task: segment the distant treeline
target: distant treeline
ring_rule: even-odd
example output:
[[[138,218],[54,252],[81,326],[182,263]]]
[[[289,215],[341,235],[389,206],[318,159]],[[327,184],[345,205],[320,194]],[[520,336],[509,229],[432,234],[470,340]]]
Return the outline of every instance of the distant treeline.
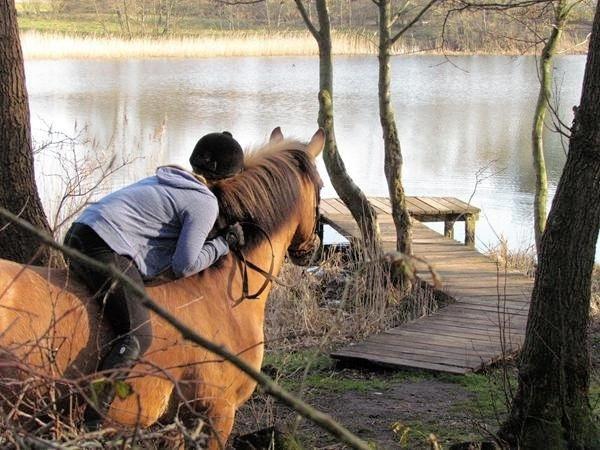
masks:
[[[20,27],[46,32],[60,32],[76,34],[99,34],[129,38],[144,36],[198,35],[211,30],[297,30],[305,28],[293,0],[267,0],[246,4],[246,0],[119,0],[19,0]],[[442,1],[411,28],[405,36],[405,46],[423,50],[444,48],[453,52],[497,51],[502,53],[529,52],[547,36],[553,14],[551,2],[544,1],[532,6],[507,9],[497,7],[503,4],[514,4],[515,0],[494,1],[495,8],[465,8],[465,3],[454,0]],[[330,11],[333,29],[371,34],[377,30],[378,12],[372,0],[331,0]],[[577,6],[569,25],[562,47],[568,51],[585,51],[586,46],[578,47],[590,33],[594,4],[593,0],[585,0]],[[412,2],[397,2],[399,12],[395,27],[399,29],[409,22],[428,0],[416,0]],[[313,2],[304,0],[310,15],[317,15]]]

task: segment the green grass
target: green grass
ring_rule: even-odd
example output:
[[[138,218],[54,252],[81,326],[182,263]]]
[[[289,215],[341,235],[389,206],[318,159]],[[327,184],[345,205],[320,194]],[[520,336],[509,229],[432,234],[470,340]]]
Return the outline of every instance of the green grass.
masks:
[[[403,382],[416,382],[424,380],[436,380],[460,385],[481,400],[472,407],[493,403],[504,398],[501,369],[492,370],[487,374],[471,374],[463,375],[435,374],[427,372],[403,370],[377,372],[354,370],[336,370],[335,361],[326,354],[309,349],[290,353],[284,352],[277,352],[267,353],[264,360],[263,367],[276,370],[280,378],[285,379],[301,378],[308,363],[311,362],[311,367],[307,375],[307,385],[316,389],[320,388],[340,392],[353,390],[363,392],[373,390],[385,390],[396,384]],[[509,376],[510,385],[514,388],[516,384],[516,377],[512,372]]]
[[[32,16],[26,15],[22,15],[18,17],[19,26],[22,31],[36,31],[44,33],[57,33],[77,35],[85,35],[120,34],[120,28],[117,22],[113,20],[104,21],[104,25],[94,16],[88,16],[59,18],[46,15],[38,15]]]
[[[460,442],[477,442],[482,440],[482,432],[463,418],[468,417],[475,423],[490,426],[493,430],[500,422],[507,411],[505,402],[504,389],[502,382],[502,369],[496,369],[484,374],[451,375],[441,374],[422,374],[421,379],[435,379],[441,382],[457,384],[473,395],[471,399],[454,403],[448,410],[450,416],[457,416],[456,420],[449,419],[446,424],[435,420],[427,421],[406,421],[393,424],[393,429],[401,449],[421,449],[430,448],[429,435],[433,434],[437,439],[438,443],[444,448],[453,443]],[[515,376],[512,372],[508,382],[514,387],[516,382]]]
[[[467,427],[463,424],[458,423],[450,425],[440,425],[439,423],[427,422],[406,421],[394,423],[391,427],[396,437],[400,449],[427,449],[431,448],[429,435],[433,434],[442,448],[446,448],[450,445],[458,442],[481,441],[481,435],[473,432],[472,427]]]
[[[597,376],[592,378],[589,394],[590,402],[592,409],[593,414],[600,420],[600,377]]]
[[[263,367],[268,366],[274,367],[280,373],[285,376],[290,376],[304,369],[309,362],[311,363],[311,373],[320,372],[333,369],[335,362],[326,354],[309,349],[311,350],[303,350],[290,353],[286,352],[271,352],[266,354],[263,363]]]
[[[314,351],[307,350],[291,353],[279,353],[266,355],[262,368],[268,368],[271,372],[275,369],[277,378],[287,389],[297,390],[303,384],[310,389],[323,390],[340,393],[350,391],[363,392],[377,390],[383,390],[389,387],[389,382],[377,377],[366,379],[349,378],[342,372],[335,370],[335,363],[328,355],[321,353],[314,354]],[[305,368],[310,364],[310,368],[304,381]]]
[[[63,14],[59,16],[52,14],[19,14],[18,19],[19,26],[22,31],[35,31],[43,33],[57,33],[81,36],[92,35],[102,35],[123,37],[125,33],[118,21],[117,16],[110,14],[85,14],[69,15]],[[227,35],[231,30],[221,28],[218,22],[195,16],[178,18],[168,35],[172,37],[215,36]],[[134,21],[130,21],[130,27],[133,37],[152,36],[163,37],[162,29],[158,30],[150,18],[144,29]],[[236,31],[253,33],[264,32],[266,28],[248,27],[236,27]],[[301,28],[297,31],[306,31]]]
[[[466,412],[472,416],[487,420],[493,419],[500,420],[507,412],[507,397],[510,399],[516,388],[516,374],[509,369],[507,383],[506,387],[503,381],[503,374],[502,369],[496,369],[485,374],[470,374],[460,377],[454,377],[454,382],[464,387],[466,391],[473,394],[473,399],[463,402],[458,403],[452,408],[456,411],[461,411]]]
[[[354,392],[383,391],[390,387],[390,381],[376,378],[368,379],[349,379],[340,374],[333,374],[329,376],[313,375],[306,378],[306,385],[311,388],[340,393],[353,391]]]
[[[432,374],[417,371],[371,372],[355,370],[336,370],[335,361],[326,354],[319,352],[315,354],[314,350],[304,350],[291,353],[280,352],[267,354],[263,363],[263,368],[267,368],[271,372],[276,370],[276,377],[286,388],[295,389],[301,385],[306,365],[310,362],[310,367],[304,383],[310,389],[341,393],[352,391],[356,392],[383,391],[401,382],[411,382],[434,378]]]

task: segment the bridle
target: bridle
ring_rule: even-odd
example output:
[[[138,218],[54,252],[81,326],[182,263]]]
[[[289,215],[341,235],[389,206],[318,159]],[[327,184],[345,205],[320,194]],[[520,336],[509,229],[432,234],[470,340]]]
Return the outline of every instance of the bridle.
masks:
[[[319,235],[318,231],[320,220],[320,200],[321,202],[320,192],[321,186],[316,184],[315,189],[315,211],[313,224],[313,228],[311,232],[311,236],[313,236],[313,241],[319,240]],[[301,250],[299,251],[288,247],[288,252],[293,259],[300,259],[305,256],[306,256],[306,252]],[[315,251],[314,249],[310,251],[311,255],[311,260],[308,261],[310,263],[314,257]]]
[[[254,228],[262,234],[269,245],[271,252],[271,261],[268,271],[266,271],[246,258],[241,249],[234,250],[234,254],[238,257],[238,266],[242,274],[242,296],[234,301],[234,307],[238,306],[242,301],[247,299],[252,300],[258,299],[270,283],[275,283],[284,287],[291,288],[298,286],[299,282],[293,284],[287,283],[273,274],[275,259],[275,255],[272,241],[264,229],[257,224],[252,222],[239,222],[243,226],[249,226]],[[311,234],[314,240],[319,239],[317,232],[319,226],[320,216],[320,192],[321,186],[317,185],[315,188],[315,215],[313,228]],[[264,277],[263,285],[253,294],[249,293],[248,278],[248,269],[255,271]],[[295,254],[293,249],[288,248],[288,252],[293,259],[297,257],[299,259],[305,256],[305,251],[300,251]],[[311,257],[310,262],[314,259],[318,246],[311,251]]]

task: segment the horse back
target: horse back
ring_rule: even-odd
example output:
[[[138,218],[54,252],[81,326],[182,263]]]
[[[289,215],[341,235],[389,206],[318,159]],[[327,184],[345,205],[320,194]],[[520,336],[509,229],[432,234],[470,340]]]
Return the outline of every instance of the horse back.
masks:
[[[19,367],[25,372],[32,370],[42,374],[52,373],[60,376],[71,377],[87,374],[95,370],[99,354],[104,344],[106,333],[102,332],[104,327],[99,319],[99,308],[81,283],[69,276],[68,270],[24,265],[0,259],[0,361],[4,362],[0,369],[1,373],[6,367],[15,368],[8,361],[19,362]]]

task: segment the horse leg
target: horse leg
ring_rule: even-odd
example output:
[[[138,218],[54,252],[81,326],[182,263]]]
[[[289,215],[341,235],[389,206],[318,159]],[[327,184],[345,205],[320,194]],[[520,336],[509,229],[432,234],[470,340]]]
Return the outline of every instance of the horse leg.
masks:
[[[228,438],[231,433],[233,427],[236,410],[234,406],[226,400],[217,399],[212,401],[208,406],[207,414],[208,416],[208,425],[210,428],[211,435],[208,446],[208,450],[220,450],[225,449],[226,443]]]
[[[169,405],[170,398],[174,388],[172,379],[161,376],[150,375],[127,379],[127,383],[131,388],[131,394],[124,398],[115,397],[108,412],[108,418],[124,425],[131,426],[138,425],[144,427],[148,427],[157,421],[165,412]],[[173,377],[173,381],[179,378]]]

